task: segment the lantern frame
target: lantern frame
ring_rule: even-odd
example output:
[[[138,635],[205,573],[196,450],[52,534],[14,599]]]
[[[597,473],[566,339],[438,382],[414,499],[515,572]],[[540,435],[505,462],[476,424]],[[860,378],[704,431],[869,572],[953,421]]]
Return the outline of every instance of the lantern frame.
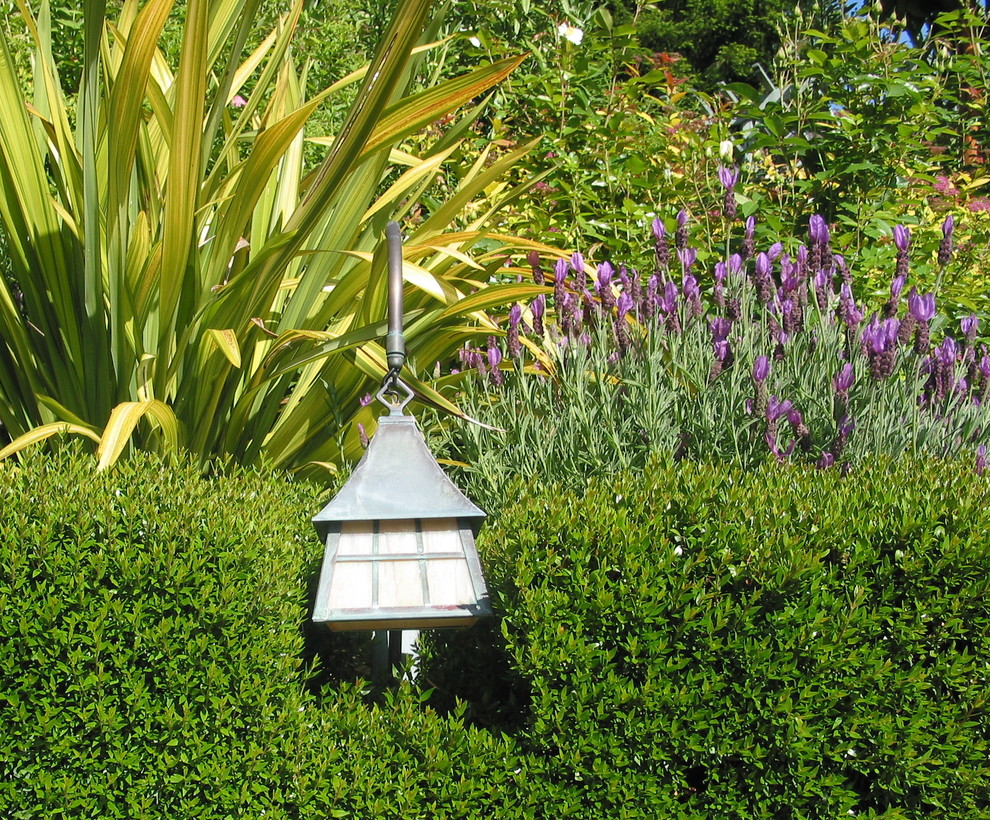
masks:
[[[389,415],[382,417],[362,460],[334,499],[312,521],[326,547],[312,620],[336,630],[388,630],[468,626],[492,612],[474,538],[485,516],[448,478],[429,451],[414,418],[403,414],[401,405],[395,405]],[[410,522],[408,527],[396,528],[397,522]],[[385,582],[392,575],[392,586]]]

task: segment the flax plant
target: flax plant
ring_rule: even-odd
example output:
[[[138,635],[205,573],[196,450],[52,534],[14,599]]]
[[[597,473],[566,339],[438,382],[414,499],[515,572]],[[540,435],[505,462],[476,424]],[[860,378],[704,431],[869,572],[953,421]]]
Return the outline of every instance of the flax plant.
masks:
[[[359,448],[354,421],[372,413],[359,400],[384,370],[385,262],[381,237],[387,219],[402,219],[430,186],[480,110],[479,105],[457,118],[416,156],[396,149],[400,141],[481,96],[510,73],[522,57],[479,66],[430,88],[415,89],[416,62],[430,47],[439,23],[426,0],[401,0],[370,65],[310,96],[292,59],[291,38],[303,4],[298,0],[254,52],[242,55],[261,0],[188,0],[178,67],[169,65],[156,45],[174,0],[125,0],[116,20],[107,19],[102,0],[85,1],[84,71],[77,100],[64,96],[51,51],[51,19],[46,1],[36,17],[20,2],[21,17],[35,44],[32,97],[23,96],[6,41],[0,41],[0,219],[9,255],[9,277],[0,281],[0,446],[0,459],[56,434],[79,434],[97,442],[100,468],[111,465],[129,444],[150,449],[184,447],[206,460],[218,455],[285,468],[337,462]],[[457,408],[415,377],[487,323],[486,309],[531,292],[532,285],[489,285],[511,239],[492,235],[487,225],[498,204],[467,222],[458,215],[527,150],[526,145],[492,160],[484,151],[449,196],[409,232],[404,249],[408,347],[413,369],[403,375],[424,400],[457,413]],[[327,157],[310,175],[303,174],[304,125],[321,101],[357,82],[361,87],[338,134],[325,138]],[[522,187],[506,192],[503,203],[519,195]]]

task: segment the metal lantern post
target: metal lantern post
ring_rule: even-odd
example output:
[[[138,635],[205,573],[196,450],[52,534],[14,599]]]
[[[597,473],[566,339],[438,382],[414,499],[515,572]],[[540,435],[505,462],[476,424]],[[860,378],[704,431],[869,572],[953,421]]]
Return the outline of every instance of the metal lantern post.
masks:
[[[382,681],[398,660],[401,630],[470,625],[491,611],[474,539],[486,514],[465,497],[444,473],[428,449],[414,418],[404,412],[414,393],[398,376],[406,358],[402,324],[402,255],[399,225],[389,222],[386,231],[388,244],[389,326],[386,342],[388,370],[377,397],[390,411],[379,419],[378,427],[364,455],[344,487],[312,521],[326,547],[313,616],[315,622],[325,622],[334,630],[375,630],[377,651],[372,675]]]

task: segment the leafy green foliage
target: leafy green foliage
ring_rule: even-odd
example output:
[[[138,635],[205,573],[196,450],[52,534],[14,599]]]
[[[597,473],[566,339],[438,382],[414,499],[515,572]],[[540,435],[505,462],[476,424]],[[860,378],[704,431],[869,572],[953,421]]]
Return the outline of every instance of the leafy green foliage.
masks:
[[[228,818],[234,816],[317,819],[386,816],[471,818],[480,804],[503,816],[528,817],[535,806],[554,803],[553,783],[526,784],[524,757],[513,740],[468,727],[459,716],[442,717],[423,705],[430,695],[406,683],[377,706],[369,703],[360,679],[363,646],[326,636],[322,658],[335,668],[315,671],[336,681],[314,699],[301,624],[307,613],[306,584],[318,572],[322,550],[308,519],[321,506],[317,487],[259,471],[228,468],[204,479],[194,459],[166,460],[140,453],[111,472],[97,473],[91,459],[61,450],[53,456],[34,453],[21,465],[0,463],[0,694],[0,816],[7,818]]]
[[[643,45],[657,52],[675,52],[684,56],[705,87],[712,91],[720,83],[755,79],[758,75],[758,64],[769,65],[779,45],[778,25],[791,12],[792,6],[780,0],[750,0],[740,3],[721,0],[673,0],[648,9],[643,13],[638,26],[639,36]],[[830,2],[828,18],[834,22],[841,14],[841,7]],[[799,2],[797,7],[819,8],[819,2]]]
[[[189,461],[180,466],[142,457],[111,474],[96,474],[93,461],[64,453],[54,458],[31,458],[20,468],[9,462],[0,466],[0,608],[3,636],[0,642],[0,723],[4,750],[0,791],[0,814],[10,818],[197,816],[226,816],[256,805],[277,806],[291,795],[277,793],[295,778],[298,761],[284,752],[299,738],[301,619],[304,612],[302,573],[310,567],[315,549],[300,512],[314,507],[315,488],[236,469],[206,481]]]
[[[762,87],[729,86],[740,102],[735,110],[743,125],[736,139],[745,171],[747,208],[758,211],[774,231],[788,230],[805,219],[810,207],[832,222],[837,242],[862,270],[876,269],[887,236],[897,222],[918,227],[918,239],[934,253],[939,237],[924,227],[937,225],[933,215],[952,211],[960,228],[970,234],[967,256],[954,270],[950,296],[962,308],[974,309],[986,287],[987,239],[985,189],[990,182],[986,169],[988,138],[982,93],[990,63],[981,42],[986,23],[962,14],[944,16],[944,32],[925,49],[892,39],[879,22],[868,16],[847,17],[831,34],[794,25],[787,32],[770,81]],[[950,205],[942,195],[948,189],[959,195]],[[954,47],[963,34],[970,38],[968,47]],[[874,276],[873,289],[883,287],[882,279]],[[936,270],[931,266],[929,280],[934,281]]]
[[[990,557],[985,540],[990,496],[986,479],[957,464],[906,460],[871,464],[851,476],[772,466],[750,473],[725,465],[651,463],[640,473],[591,481],[579,493],[561,492],[555,482],[519,484],[495,527],[482,536],[481,549],[501,628],[480,637],[513,675],[485,677],[471,671],[478,657],[469,635],[437,635],[423,672],[447,697],[467,697],[471,716],[498,726],[508,717],[527,751],[545,765],[547,776],[583,804],[576,817],[754,817],[835,818],[853,814],[907,818],[987,816],[990,658]],[[513,684],[521,709],[507,717],[488,708]]]

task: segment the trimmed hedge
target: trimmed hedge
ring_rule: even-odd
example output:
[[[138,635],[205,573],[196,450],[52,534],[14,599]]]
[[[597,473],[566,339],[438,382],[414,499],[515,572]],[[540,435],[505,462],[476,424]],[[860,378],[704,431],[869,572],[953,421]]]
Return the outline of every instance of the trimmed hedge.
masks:
[[[142,454],[104,474],[95,474],[93,458],[64,454],[0,463],[0,818],[187,818],[470,817],[478,801],[508,805],[504,816],[514,816],[514,744],[422,707],[420,691],[404,685],[381,707],[367,703],[359,685],[327,686],[320,701],[312,696],[301,624],[307,616],[307,586],[318,572],[323,550],[308,520],[321,505],[317,488],[238,468],[205,480],[190,463],[167,464]],[[353,638],[328,636],[321,641],[322,656],[346,665]],[[320,679],[347,677],[349,669],[318,670]],[[505,783],[505,798],[488,794]]]
[[[296,760],[283,754],[287,741],[299,733],[301,622],[304,603],[300,579],[312,545],[304,539],[300,512],[312,503],[313,489],[238,471],[206,481],[190,465],[168,465],[144,456],[105,474],[95,474],[93,459],[63,455],[31,458],[24,466],[0,463],[0,747],[10,754],[0,773],[0,817],[232,817],[263,793],[266,804],[290,799],[284,791],[295,775]]]
[[[550,488],[522,494],[485,540],[485,561],[502,631],[438,637],[425,664],[425,674],[445,692],[470,699],[476,721],[512,730],[552,782],[567,787],[581,806],[568,816],[595,818],[711,817],[835,818],[849,816],[977,818],[990,816],[990,544],[990,493],[985,479],[958,465],[905,462],[865,469],[848,477],[774,465],[756,472],[689,464],[651,468],[646,475],[593,484],[586,494],[560,497]],[[491,656],[480,671],[472,664],[481,652]]]
[[[91,460],[64,454],[0,464],[0,818],[478,818],[687,818],[988,817],[990,649],[990,507],[986,480],[950,464],[876,466],[848,477],[772,467],[750,475],[730,467],[654,466],[644,475],[593,485],[581,496],[530,490],[486,531],[479,546],[501,620],[474,630],[438,633],[427,643],[420,681],[435,692],[404,683],[375,702],[354,678],[359,644],[324,634],[316,670],[306,662],[318,649],[304,636],[308,590],[323,554],[307,520],[321,504],[318,488],[240,469],[203,479],[192,466],[140,456],[106,474],[94,474]]]

